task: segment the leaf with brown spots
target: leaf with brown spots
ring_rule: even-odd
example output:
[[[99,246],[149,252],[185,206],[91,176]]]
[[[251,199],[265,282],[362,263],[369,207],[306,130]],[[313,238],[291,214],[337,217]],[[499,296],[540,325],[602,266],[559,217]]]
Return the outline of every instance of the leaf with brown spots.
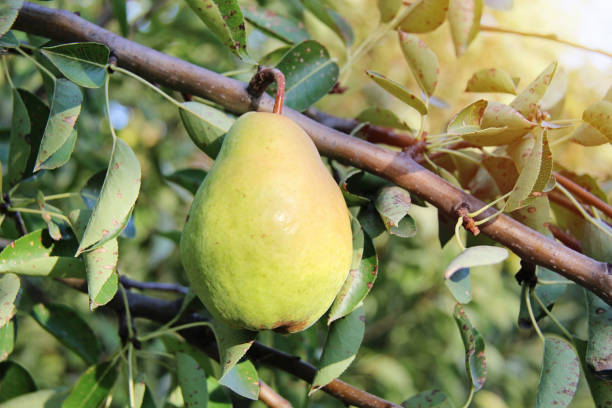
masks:
[[[417,36],[398,31],[400,44],[404,56],[416,80],[420,87],[426,94],[430,96],[434,93],[438,80],[439,66],[438,59],[435,53],[421,40]]]
[[[243,9],[245,19],[265,33],[280,40],[289,44],[293,44],[308,40],[311,37],[302,22],[290,16],[282,16],[272,11],[251,6]]]
[[[89,252],[82,254],[83,260],[86,268],[90,311],[109,302],[114,296],[118,288],[118,276],[116,271],[116,267],[118,259],[118,246],[117,239],[113,239]]]
[[[388,109],[377,107],[369,107],[360,112],[356,119],[361,122],[366,122],[372,125],[404,130],[412,130],[405,121],[400,119],[394,112]]]
[[[400,22],[400,27],[403,31],[411,33],[421,33],[433,31],[440,26],[444,22],[449,6],[449,0],[423,0],[416,2],[412,2],[412,9],[406,17]]]
[[[373,71],[366,71],[366,74],[378,85],[389,93],[416,110],[422,115],[426,115],[428,111],[427,107],[423,101],[411,93],[406,87],[395,81],[391,80],[380,74]]]
[[[106,65],[108,64],[110,51],[106,45],[92,42],[84,42],[82,43],[76,43],[64,44],[51,47],[45,47],[41,51],[62,73],[67,78],[80,86],[90,88],[97,88],[103,85],[107,74],[106,69]]]
[[[584,375],[588,383],[596,408],[607,408],[612,406],[612,379],[604,379],[594,374],[590,368],[586,364],[586,356],[587,342],[576,338],[574,338],[574,342],[580,360]]]
[[[405,408],[453,408],[455,407],[453,403],[447,396],[445,393],[437,389],[432,389],[421,392],[418,394],[413,396],[401,404]]]
[[[451,33],[455,49],[456,55],[460,56],[465,53],[469,44],[470,44],[479,32],[480,24],[483,8],[483,0],[450,0],[448,8],[448,20],[450,25]]]
[[[538,408],[544,408],[557,407],[561,408],[569,406],[576,392],[580,376],[580,365],[574,348],[564,339],[557,337],[547,336],[545,340],[542,366],[535,407]]]
[[[6,324],[0,327],[0,361],[6,360],[12,352],[14,348],[16,333],[15,320],[11,320]]]
[[[193,101],[189,101],[180,104],[187,109],[179,109],[179,113],[183,124],[190,138],[198,148],[208,154],[211,158],[215,158],[221,147],[224,136],[233,124],[235,120],[223,112],[207,105]]]
[[[527,88],[513,100],[510,106],[515,109],[528,119],[535,118],[538,108],[538,103],[542,98],[546,92],[555,74],[558,63],[555,61],[543,70],[533,82],[529,84]]]
[[[402,0],[377,0],[377,4],[380,14],[381,22],[386,23],[390,22],[396,15],[402,4]]]
[[[484,340],[477,330],[472,325],[468,317],[463,308],[460,304],[456,304],[454,312],[455,321],[459,329],[464,345],[466,353],[465,361],[467,374],[471,381],[474,391],[480,390],[484,385],[487,373],[486,368],[486,361],[484,353],[485,345]]]
[[[516,95],[516,87],[518,83],[518,78],[513,78],[506,72],[497,68],[486,68],[474,73],[467,83],[466,92],[485,92],[508,93]]]
[[[36,160],[34,171],[38,171],[44,167],[44,163],[54,154],[63,147],[72,135],[76,121],[80,113],[82,98],[82,94],[78,86],[68,80],[60,78],[56,80],[52,101],[50,114],[42,139]]]
[[[191,408],[199,407],[203,408],[207,407],[208,399],[207,379],[206,381],[207,374],[197,362],[190,355],[179,352],[175,354],[177,379],[179,384],[185,405]]]
[[[257,371],[252,362],[248,360],[245,360],[232,367],[224,376],[219,379],[219,384],[223,385],[239,395],[252,400],[257,400],[259,395],[259,379]]]
[[[16,312],[16,308],[14,304],[15,301],[20,288],[20,280],[18,276],[11,273],[0,275],[0,328],[7,324],[12,318]]]
[[[375,202],[375,207],[379,214],[386,228],[389,233],[405,238],[411,237],[416,234],[416,230],[415,221],[408,214],[411,204],[411,200],[409,192],[397,186],[388,186],[380,189],[377,194]]]
[[[138,159],[130,147],[122,139],[117,139],[114,144],[108,169],[101,190],[86,228],[80,241],[77,255],[84,251],[93,249],[116,237],[126,225],[139,193],[141,180],[141,169]]]
[[[245,354],[254,342],[258,332],[251,331],[240,329],[235,329],[224,324],[217,320],[213,320],[211,324],[218,345],[221,364],[222,369],[221,378],[227,374],[238,362]]]
[[[612,143],[612,102],[603,100],[591,105],[583,112],[582,119],[595,129],[608,140],[608,142]]]
[[[343,373],[350,365],[355,358],[361,344],[365,330],[365,312],[362,304],[350,314],[332,323],[329,329],[327,338],[319,364],[317,372],[313,380],[310,394],[323,387]]]

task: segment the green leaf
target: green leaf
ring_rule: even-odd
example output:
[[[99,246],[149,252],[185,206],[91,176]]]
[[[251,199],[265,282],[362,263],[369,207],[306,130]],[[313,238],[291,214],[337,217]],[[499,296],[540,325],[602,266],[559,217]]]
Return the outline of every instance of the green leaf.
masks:
[[[358,215],[358,220],[361,225],[363,229],[369,237],[376,238],[381,234],[386,231],[386,229],[378,213],[372,204],[366,207],[362,207]]]
[[[208,408],[232,408],[231,400],[226,388],[220,384],[210,375],[207,379],[207,387],[209,395]]]
[[[352,168],[343,175],[339,182],[339,186],[341,191],[348,206],[360,206],[368,203],[370,200],[369,198],[349,191],[348,183],[351,177],[359,175],[363,173],[362,171],[358,169]]]
[[[93,364],[97,362],[101,353],[100,347],[93,331],[86,322],[71,308],[67,306],[59,304],[46,304],[39,303],[33,307],[31,314],[34,319],[46,330],[59,340],[62,344],[80,356],[83,360],[89,364]]]
[[[558,65],[556,61],[554,61],[546,68],[539,75],[526,89],[513,100],[510,106],[518,111],[525,117],[529,119],[536,117],[537,104],[546,92],[555,74]]]
[[[467,374],[471,381],[473,387],[475,391],[481,390],[486,380],[486,361],[484,353],[484,340],[477,330],[473,327],[468,317],[463,308],[460,304],[456,304],[454,311],[454,317],[463,341],[466,353],[466,357],[465,361]]]
[[[584,375],[588,383],[593,400],[597,408],[603,408],[612,405],[612,380],[603,379],[593,373],[589,367],[585,364],[586,356],[587,342],[576,338],[573,338],[581,364]]]
[[[582,119],[595,129],[608,140],[608,142],[612,143],[612,102],[603,100],[590,105],[583,113]]]
[[[535,408],[561,407],[567,407],[572,400],[576,391],[580,377],[580,365],[575,351],[567,341],[561,338],[548,336],[545,340],[542,367]]]
[[[411,205],[410,193],[401,187],[393,186],[381,188],[375,200],[375,207],[380,215],[383,222],[388,231],[393,233],[393,229],[398,227],[402,219],[407,215]]]
[[[81,110],[82,94],[79,88],[71,82],[61,78],[56,80],[49,119],[47,123],[36,160],[35,172],[40,170],[45,162],[65,144],[72,134],[75,123]]]
[[[20,280],[18,276],[11,273],[0,275],[0,328],[7,324],[13,317],[16,311],[16,308],[14,304],[20,289]]]
[[[332,323],[329,329],[328,335],[312,386],[309,394],[323,387],[343,373],[350,365],[355,358],[361,344],[364,335],[365,327],[365,315],[363,306],[359,306],[352,312],[348,315]]]
[[[169,353],[177,354],[179,353],[186,354],[196,361],[199,366],[203,368],[205,372],[218,377],[219,372],[218,365],[205,355],[202,350],[193,346],[177,336],[178,335],[164,335],[160,337],[164,345],[165,350]]]
[[[10,48],[14,48],[18,47],[20,43],[19,41],[15,36],[12,31],[7,31],[4,35],[0,35],[0,47]]]
[[[115,365],[110,362],[104,362],[90,367],[83,373],[64,402],[61,408],[94,408],[99,407],[109,394],[115,382],[118,375],[118,371]]]
[[[23,0],[5,0],[0,6],[0,35],[4,35],[12,26],[16,18],[23,3]]]
[[[222,368],[222,378],[228,373],[233,366],[235,366],[248,350],[257,336],[258,332],[232,328],[215,319],[211,324],[217,343],[219,351],[219,358]]]
[[[18,396],[0,404],[0,408],[21,408],[25,407],[30,408],[59,408],[62,406],[62,402],[66,397],[66,393],[61,389],[57,390],[55,389],[46,389],[25,394]]]
[[[193,407],[198,407],[207,408],[208,396],[206,373],[194,359],[187,354],[181,353],[176,353],[176,369],[178,381],[180,386],[184,401],[186,406]]]
[[[93,42],[86,42],[82,43],[73,43],[43,48],[41,51],[62,73],[66,78],[80,86],[90,88],[97,88],[103,86],[106,76],[106,65],[108,64],[110,52],[106,45]]]
[[[75,242],[71,240],[54,241],[46,229],[34,231],[16,240],[3,249],[0,253],[0,272],[11,272],[22,275],[61,277],[83,278],[85,274],[84,266],[81,260],[74,258]]]
[[[450,0],[448,7],[448,19],[455,48],[456,55],[460,56],[464,54],[468,46],[478,34],[480,27],[480,21],[483,10],[483,0]]]
[[[178,170],[170,175],[165,176],[166,179],[179,185],[189,191],[195,195],[199,187],[202,183],[207,174],[206,170],[191,168]]]
[[[112,239],[90,252],[85,253],[82,255],[87,273],[87,279],[90,310],[94,309],[109,302],[114,296],[118,288],[118,276],[116,269],[118,258],[118,244],[117,239]]]
[[[466,92],[484,92],[507,93],[515,95],[517,92],[516,87],[518,84],[518,79],[512,77],[506,72],[497,68],[486,68],[474,73],[467,83]]]
[[[349,24],[337,13],[323,5],[320,0],[302,0],[304,7],[308,10],[318,19],[338,35],[344,42],[349,48],[354,40],[354,34]]]
[[[403,102],[415,109],[422,115],[426,115],[428,111],[424,102],[411,93],[402,85],[394,81],[389,79],[382,75],[372,71],[366,71],[366,74],[378,85]]]
[[[553,160],[547,138],[547,129],[537,128],[535,132],[535,139],[528,155],[525,159],[524,166],[521,170],[520,174],[513,191],[506,201],[504,212],[510,212],[528,205],[536,198],[542,195],[548,188],[551,181]]]
[[[139,193],[141,178],[141,169],[137,157],[129,146],[120,139],[115,139],[109,165],[101,191],[78,248],[77,255],[86,250],[92,249],[116,237],[123,229],[128,219]]]
[[[342,287],[338,293],[330,309],[328,321],[328,325],[354,311],[368,294],[372,287],[376,279],[378,271],[378,259],[374,245],[370,237],[365,235],[357,219],[352,218],[353,240],[353,258],[351,268],[347,277]]]
[[[43,163],[39,167],[39,169],[43,169],[50,170],[58,168],[67,163],[71,156],[76,144],[77,137],[77,133],[76,129],[73,129],[70,135],[64,144],[50,157]]]
[[[243,14],[238,4],[237,0],[186,0],[187,3],[198,16],[221,41],[226,46],[237,56],[247,62],[251,62],[246,49],[246,34]]]
[[[425,43],[416,36],[399,31],[399,40],[402,51],[415,79],[423,91],[429,96],[433,95],[435,89],[438,82],[439,65],[437,56]]]
[[[259,381],[257,372],[253,364],[249,360],[245,360],[234,366],[224,375],[219,379],[219,383],[227,387],[236,393],[246,398],[253,400],[257,400],[259,395]]]
[[[612,307],[608,305],[597,296],[589,291],[585,291],[586,295],[588,318],[588,343],[586,353],[586,363],[593,368],[596,373],[601,372],[607,372],[609,378],[612,371],[612,343],[610,340],[612,337]]]
[[[0,364],[0,403],[25,394],[36,391],[37,389],[35,382],[25,368],[13,361],[5,361]]]
[[[127,13],[126,0],[112,0],[110,2],[113,14],[117,20],[123,37],[127,37],[129,34],[129,26],[127,20]]]
[[[214,159],[220,150],[224,135],[228,132],[235,120],[223,112],[208,105],[197,102],[189,101],[181,104],[187,109],[179,109],[180,116],[189,136],[196,146]]]
[[[449,5],[449,0],[421,0],[423,1],[413,3],[412,9],[406,17],[402,21],[400,25],[401,30],[411,33],[421,33],[433,31],[441,25],[445,20]]]
[[[299,43],[310,39],[310,35],[306,30],[302,22],[290,16],[282,16],[272,11],[251,6],[243,9],[243,13],[246,20],[265,33],[286,43],[291,44]]]
[[[30,175],[27,169],[27,163],[31,148],[28,142],[31,131],[31,123],[27,108],[17,89],[13,89],[12,93],[13,97],[13,102],[9,146],[9,155],[7,176],[9,185],[17,184],[21,180]]]
[[[451,277],[445,280],[445,284],[452,294],[456,301],[462,304],[466,304],[472,301],[472,291],[470,274],[469,268],[461,268],[454,273]]]
[[[361,122],[366,122],[373,125],[404,130],[411,130],[407,123],[396,116],[395,113],[388,109],[376,107],[369,107],[360,112],[356,119]]]
[[[437,389],[433,389],[424,391],[412,397],[405,401],[401,405],[405,408],[454,408],[454,405],[451,400],[447,397],[445,393]]]
[[[386,23],[390,22],[396,15],[402,3],[402,0],[377,0],[377,4],[380,14],[381,22]]]
[[[259,65],[264,66],[276,66],[281,60],[284,56],[291,48],[291,46],[283,46],[272,51],[263,56],[259,61]]]
[[[15,320],[13,319],[6,324],[0,327],[0,361],[5,361],[12,352],[14,348],[16,333]]]
[[[282,71],[286,78],[285,99],[285,105],[299,111],[303,111],[327,94],[337,82],[339,74],[338,65],[332,61],[327,50],[316,41],[308,40],[294,46],[286,53],[276,67]]]

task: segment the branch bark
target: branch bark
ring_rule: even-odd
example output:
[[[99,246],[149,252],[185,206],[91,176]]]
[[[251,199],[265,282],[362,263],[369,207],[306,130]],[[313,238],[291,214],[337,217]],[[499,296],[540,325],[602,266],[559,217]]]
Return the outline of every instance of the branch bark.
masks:
[[[52,9],[25,2],[14,25],[16,29],[66,42],[93,41],[107,45],[118,61],[118,65],[152,81],[182,92],[207,98],[236,113],[243,113],[252,109],[252,99],[246,91],[246,84],[220,75],[182,60],[164,54],[116,35],[67,11]],[[458,217],[458,208],[467,206],[471,212],[484,206],[483,202],[454,187],[436,175],[428,171],[407,155],[391,151],[329,128],[297,112],[287,108],[283,113],[302,127],[311,137],[322,154],[333,157],[383,177],[416,194],[434,205],[441,211],[454,218]],[[612,306],[612,265],[596,261],[534,231],[506,215],[499,215],[491,221],[481,226],[481,231],[513,251],[522,258],[553,270],[587,288]],[[274,103],[271,97],[263,95],[256,107],[260,111],[271,111]],[[493,215],[494,209],[482,213],[478,219]]]

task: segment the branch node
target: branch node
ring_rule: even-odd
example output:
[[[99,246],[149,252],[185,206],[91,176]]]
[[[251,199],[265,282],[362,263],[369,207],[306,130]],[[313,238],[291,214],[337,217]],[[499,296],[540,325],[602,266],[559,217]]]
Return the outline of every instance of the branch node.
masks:
[[[256,74],[252,78],[247,87],[247,92],[252,98],[251,106],[255,111],[262,95],[268,86],[275,82],[276,84],[276,97],[273,112],[277,114],[282,114],[282,109],[285,92],[285,78],[283,73],[279,69],[271,67],[263,67],[259,66]]]
[[[479,235],[480,231],[473,218],[469,216],[470,211],[469,210],[469,204],[462,201],[456,208],[457,215],[462,218],[463,227],[467,230],[471,232],[476,236]]]

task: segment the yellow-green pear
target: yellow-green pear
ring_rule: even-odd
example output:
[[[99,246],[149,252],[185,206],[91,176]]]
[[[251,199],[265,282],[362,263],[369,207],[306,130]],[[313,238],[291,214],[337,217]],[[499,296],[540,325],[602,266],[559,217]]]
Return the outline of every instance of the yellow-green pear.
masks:
[[[239,117],[227,134],[215,163],[195,195],[182,235],[180,246],[182,261],[192,288],[213,316],[232,326],[252,330],[272,329],[279,332],[288,333],[304,330],[318,320],[331,304],[347,276],[352,258],[352,237],[348,210],[340,190],[324,165],[313,143],[303,130],[291,120],[279,114],[252,112]]]

